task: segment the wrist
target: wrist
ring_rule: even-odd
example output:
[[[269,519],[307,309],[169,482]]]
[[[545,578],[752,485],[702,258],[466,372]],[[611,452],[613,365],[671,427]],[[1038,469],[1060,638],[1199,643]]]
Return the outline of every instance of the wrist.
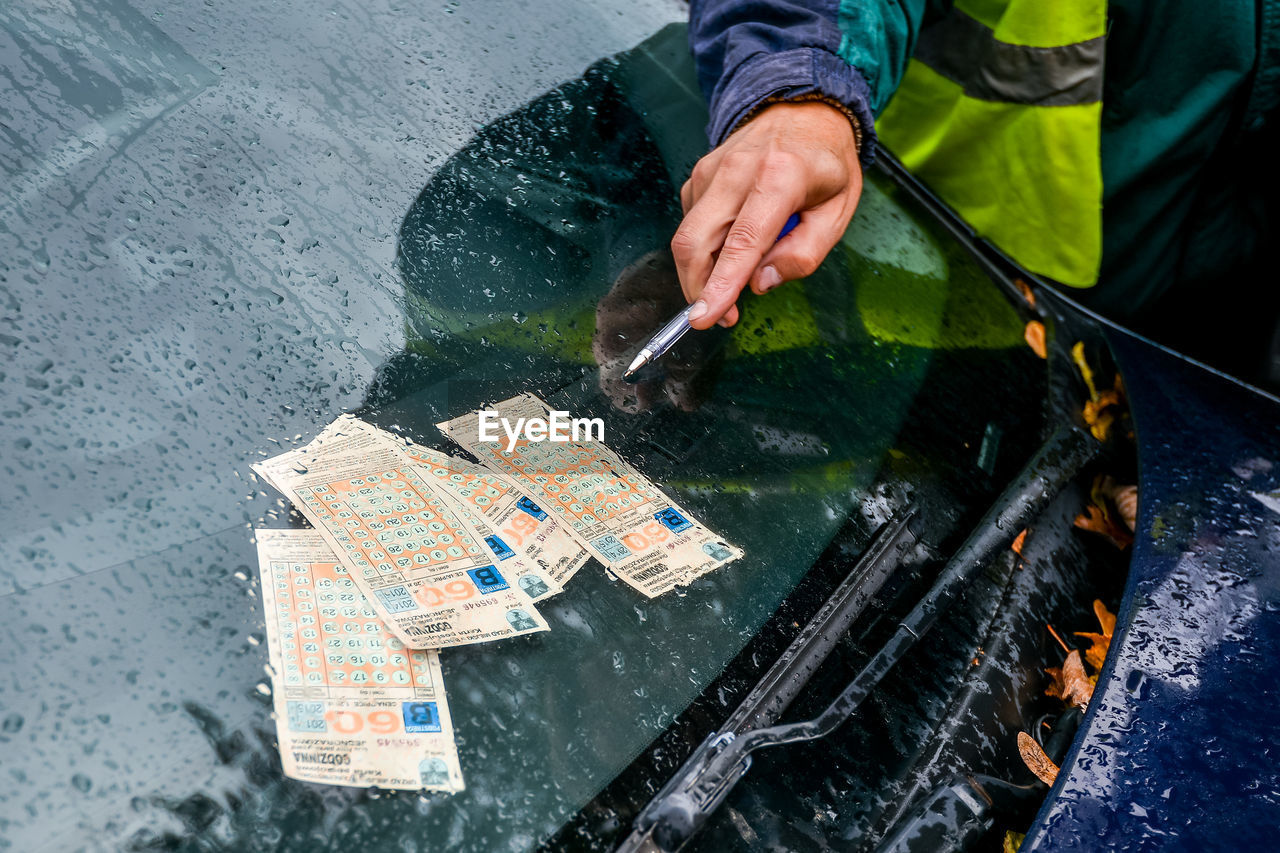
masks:
[[[746,117],[760,112],[776,103],[805,102],[800,99],[816,95],[844,117],[849,113],[856,117],[859,154],[864,167],[872,161],[875,149],[874,117],[870,108],[870,90],[861,72],[833,52],[815,47],[757,53],[726,72],[716,84],[710,96],[710,122],[707,129],[712,148],[726,141],[730,131],[742,125]],[[855,126],[846,118],[849,128]]]
[[[860,157],[862,149],[863,139],[861,123],[852,109],[833,98],[819,93],[810,93],[791,97],[773,97],[765,99],[744,115],[732,129],[729,136],[766,112],[771,111],[776,115],[781,111],[775,108],[797,107],[801,112],[836,114],[850,129],[852,133],[855,157]]]

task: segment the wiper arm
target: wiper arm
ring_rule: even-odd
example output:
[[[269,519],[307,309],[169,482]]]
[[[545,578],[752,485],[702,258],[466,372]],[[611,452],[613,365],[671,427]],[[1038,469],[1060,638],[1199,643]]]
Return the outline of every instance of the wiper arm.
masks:
[[[892,637],[850,681],[835,700],[818,717],[800,722],[749,728],[757,713],[745,705],[772,692],[787,673],[796,671],[792,658],[811,662],[816,658],[814,638],[822,636],[825,643],[834,643],[836,621],[831,618],[842,610],[829,599],[814,622],[826,616],[828,624],[803,632],[728,720],[739,726],[710,734],[681,768],[637,817],[634,830],[618,851],[677,851],[702,827],[750,767],[750,754],[758,749],[817,739],[830,734],[858,708],[867,695],[963,592],[990,559],[1009,547],[1013,540],[1097,454],[1101,447],[1073,424],[1057,430],[995,501],[972,533],[948,561],[927,593],[900,622]],[[899,522],[898,536],[910,527],[910,515]],[[768,708],[756,700],[757,710]],[[822,628],[832,628],[834,638]]]

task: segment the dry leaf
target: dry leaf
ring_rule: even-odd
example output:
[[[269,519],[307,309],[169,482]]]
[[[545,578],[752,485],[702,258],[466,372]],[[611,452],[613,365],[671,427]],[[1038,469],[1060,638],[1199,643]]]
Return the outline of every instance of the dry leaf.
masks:
[[[1073,360],[1081,374],[1087,388],[1091,401],[1097,401],[1099,397],[1092,370],[1085,356],[1085,346],[1082,341],[1078,341],[1073,346],[1071,353]]]
[[[1025,834],[1016,832],[1010,830],[1005,833],[1003,840],[1002,853],[1017,853],[1022,842],[1025,838]]]
[[[1136,531],[1136,520],[1138,497],[1138,488],[1133,485],[1115,485],[1109,494],[1116,508],[1119,518],[1131,532]]]
[[[1019,732],[1017,736],[1017,743],[1020,754],[1027,767],[1042,781],[1049,785],[1053,785],[1059,771],[1058,766],[1053,763],[1036,740],[1025,732]]]
[[[1064,653],[1069,653],[1071,650],[1052,626],[1052,624],[1046,623],[1046,628],[1061,647]]]
[[[1074,705],[1082,709],[1086,708],[1092,696],[1094,685],[1085,670],[1079,650],[1072,650],[1067,656],[1063,666],[1059,668],[1046,668],[1045,672],[1051,677],[1051,683],[1046,690],[1046,695],[1060,699],[1069,705]]]
[[[1095,615],[1098,620],[1103,633],[1110,638],[1113,635],[1116,622],[1116,615],[1111,613],[1100,600],[1095,600],[1093,604]]]
[[[1099,392],[1096,399],[1086,400],[1082,413],[1083,418],[1090,428],[1091,433],[1100,441],[1105,441],[1111,427],[1124,405],[1123,394],[1115,389]]]
[[[1122,550],[1130,545],[1133,540],[1133,534],[1123,527],[1114,523],[1102,508],[1091,504],[1073,521],[1075,527],[1093,532],[1107,537],[1114,545]]]
[[[1085,347],[1083,342],[1078,342],[1072,347],[1071,355],[1086,385],[1090,398],[1083,407],[1082,416],[1094,437],[1100,441],[1105,441],[1115,420],[1124,411],[1125,399],[1123,384],[1118,373],[1110,390],[1100,391],[1097,386],[1095,376],[1085,356]]]
[[[1095,437],[1100,441],[1105,441],[1113,424],[1125,411],[1127,404],[1122,382],[1117,373],[1113,389],[1098,392],[1085,402],[1081,415]]]
[[[1133,529],[1124,523],[1118,508],[1113,512],[1110,496],[1117,488],[1110,476],[1100,476],[1095,478],[1090,494],[1091,502],[1073,522],[1076,527],[1098,533],[1107,537],[1120,549],[1127,548],[1133,541]]]
[[[1042,359],[1047,358],[1046,337],[1046,332],[1043,323],[1034,320],[1027,323],[1024,332],[1024,338],[1029,347]]]
[[[1104,535],[1108,534],[1108,530],[1103,509],[1091,504],[1086,506],[1081,514],[1076,517],[1073,523],[1075,527]]]
[[[1109,647],[1109,638],[1102,635],[1077,632],[1077,636],[1091,640],[1092,645],[1084,653],[1085,660],[1095,669],[1101,669]]]
[[[1019,278],[1014,280],[1014,285],[1030,307],[1035,307],[1036,303],[1035,293],[1026,282]]]
[[[1115,615],[1109,612],[1103,603],[1099,600],[1095,600],[1093,604],[1095,614],[1101,627],[1101,633],[1076,632],[1076,636],[1088,639],[1091,643],[1091,647],[1084,652],[1084,658],[1087,663],[1096,670],[1100,670],[1105,660],[1113,636],[1116,619]]]
[[[1028,531],[1024,528],[1017,536],[1011,545],[1011,550],[1019,556],[1022,556],[1022,550]]]

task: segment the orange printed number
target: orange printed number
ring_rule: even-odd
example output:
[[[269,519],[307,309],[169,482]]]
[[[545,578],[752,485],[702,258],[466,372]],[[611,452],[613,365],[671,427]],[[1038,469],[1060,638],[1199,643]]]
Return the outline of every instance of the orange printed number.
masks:
[[[462,601],[474,596],[476,592],[476,586],[463,580],[456,580],[444,584],[442,588],[438,587],[422,587],[416,590],[415,597],[426,607],[437,607],[448,601]]]
[[[359,732],[363,727],[363,718],[359,713],[350,711],[339,710],[326,712],[325,717],[335,731],[341,734],[353,734]]]
[[[510,518],[510,527],[503,529],[503,534],[513,540],[517,547],[522,545],[525,536],[530,535],[536,531],[537,521],[529,515],[524,513],[520,513]]]
[[[621,539],[633,552],[640,552],[655,544],[663,542],[670,538],[670,532],[665,526],[656,521],[651,521],[639,532],[631,532]]]
[[[326,712],[325,718],[337,733],[347,735],[356,734],[363,730],[366,721],[364,716],[359,712],[347,710],[337,710]],[[391,734],[399,730],[400,723],[399,718],[396,714],[390,711],[383,710],[369,713],[367,720],[370,729],[373,733],[382,735]]]
[[[398,730],[399,726],[399,719],[395,713],[385,710],[371,712],[368,716],[369,727],[374,733],[383,735],[392,733]]]

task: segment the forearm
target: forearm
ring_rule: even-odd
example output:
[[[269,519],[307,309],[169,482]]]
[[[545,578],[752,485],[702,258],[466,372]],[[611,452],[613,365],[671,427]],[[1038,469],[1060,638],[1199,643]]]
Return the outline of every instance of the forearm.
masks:
[[[927,6],[945,6],[944,0],[866,0],[860,3],[834,0],[692,0],[690,18],[690,39],[700,82],[712,110],[708,134],[714,147],[766,102],[819,97],[842,105],[855,119],[864,141],[873,137],[873,115],[883,107],[901,79]],[[873,146],[863,143],[860,153],[864,162],[869,161]]]

